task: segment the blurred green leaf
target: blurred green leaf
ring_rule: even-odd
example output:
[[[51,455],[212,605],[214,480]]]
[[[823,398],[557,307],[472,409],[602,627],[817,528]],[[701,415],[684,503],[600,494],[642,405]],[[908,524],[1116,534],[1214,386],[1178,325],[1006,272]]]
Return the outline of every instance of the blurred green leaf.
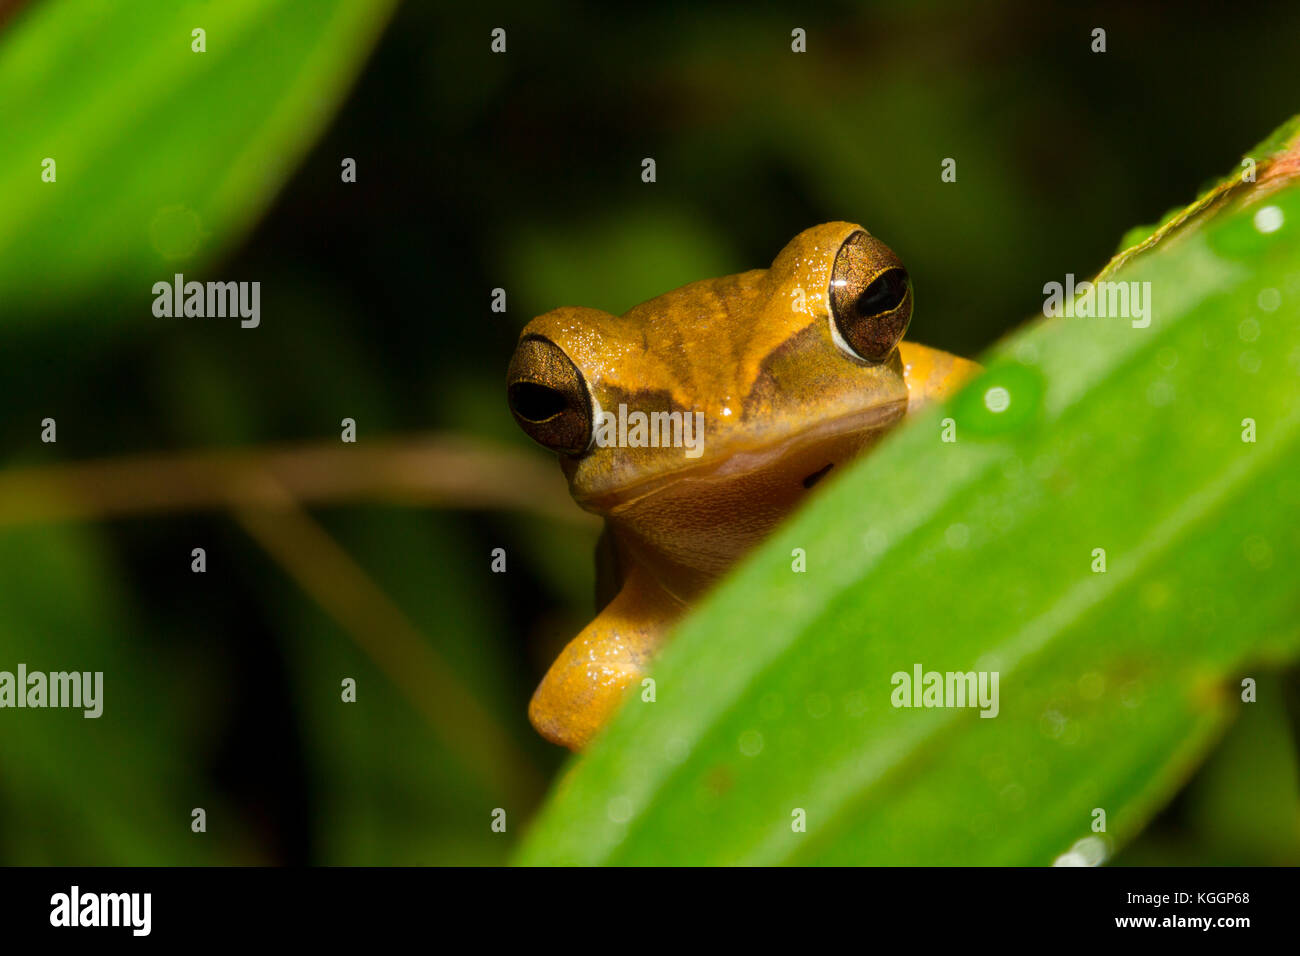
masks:
[[[97,529],[74,528],[6,529],[0,533],[0,578],[4,583],[0,636],[0,670],[12,673],[23,663],[29,672],[74,671],[102,673],[102,714],[88,719],[77,709],[4,709],[0,745],[0,805],[6,821],[6,862],[28,865],[149,865],[244,864],[264,862],[224,796],[205,786],[196,787],[194,752],[229,716],[218,676],[197,666],[184,647],[144,648],[134,641],[131,609],[117,596],[121,590]],[[190,811],[203,806],[223,838],[205,839],[190,832]]]
[[[844,473],[695,611],[656,665],[657,703],[633,697],[553,796],[518,858],[524,863],[1048,864],[1092,832],[1095,808],[1107,811],[1107,830],[1094,845],[1103,857],[1131,838],[1184,780],[1241,704],[1235,679],[1294,658],[1300,649],[1294,569],[1300,554],[1300,190],[1293,185],[1297,142],[1292,138],[1276,179],[1124,263],[1110,280],[1150,283],[1151,326],[1116,317],[1041,320],[993,350],[979,379],[943,407],[925,414]],[[927,671],[992,671],[1000,674],[1000,713],[984,720],[975,709],[895,709],[891,676],[919,665]],[[1000,386],[1011,404],[999,414],[985,398]],[[791,573],[793,548],[806,550],[808,571]],[[944,418],[956,420],[957,442],[939,440]],[[1247,417],[1257,424],[1257,442],[1242,441]],[[792,829],[795,810],[806,812],[807,832]],[[1106,550],[1106,572],[1092,570],[1098,548]]]
[[[122,302],[148,316],[151,282],[201,265],[241,240],[328,122],[395,4],[390,0],[226,0],[222,2],[31,0],[0,31],[0,313],[11,326],[19,317],[42,323],[73,304],[97,303],[81,312],[89,321],[119,313]],[[214,673],[206,650],[166,632],[155,645],[140,635],[154,622],[129,600],[127,583],[109,569],[120,556],[105,544],[103,530],[60,526],[3,530],[0,546],[0,669],[103,671],[104,714],[89,721],[74,711],[6,710],[0,745],[0,806],[6,821],[4,856],[8,862],[68,864],[266,863],[268,850],[257,842],[258,807],[234,809],[228,795],[213,789],[205,760],[231,720],[228,674]],[[33,392],[60,408],[59,376],[47,373],[64,350],[10,366],[10,394]],[[208,811],[217,840],[194,836],[189,814],[196,805]],[[206,30],[206,53],[191,52],[193,28]],[[56,161],[54,182],[42,179],[46,157]],[[43,455],[56,455],[62,446],[36,445]],[[27,368],[40,370],[33,382],[20,378]],[[175,573],[191,580],[184,560]]]
[[[202,264],[237,241],[254,223],[332,115],[394,6],[393,0],[225,0],[221,2],[48,0],[30,3],[0,35],[0,297],[8,315],[24,314],[21,305],[38,302],[43,309],[108,289],[149,306],[151,283]],[[192,52],[192,29],[206,30],[206,52]],[[46,157],[56,161],[56,182],[41,178]]]

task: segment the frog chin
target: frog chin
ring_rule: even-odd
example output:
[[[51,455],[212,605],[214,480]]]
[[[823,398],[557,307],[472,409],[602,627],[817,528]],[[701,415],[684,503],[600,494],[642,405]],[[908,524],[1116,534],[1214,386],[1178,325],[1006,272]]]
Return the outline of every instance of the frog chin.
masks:
[[[684,600],[699,594],[765,538],[811,493],[809,489],[818,479],[871,446],[901,418],[906,408],[905,400],[866,408],[820,421],[815,425],[759,446],[736,447],[702,461],[602,495],[575,496],[583,507],[605,516],[620,548],[670,593]]]
[[[641,510],[649,499],[672,499],[691,494],[697,507],[714,499],[731,513],[762,511],[764,502],[737,498],[736,489],[781,503],[798,499],[841,463],[851,458],[873,443],[902,419],[908,405],[906,397],[823,419],[799,431],[776,438],[761,436],[761,442],[741,437],[708,452],[697,461],[687,461],[631,484],[571,490],[583,508],[615,519]],[[728,518],[719,514],[718,523],[725,524]]]

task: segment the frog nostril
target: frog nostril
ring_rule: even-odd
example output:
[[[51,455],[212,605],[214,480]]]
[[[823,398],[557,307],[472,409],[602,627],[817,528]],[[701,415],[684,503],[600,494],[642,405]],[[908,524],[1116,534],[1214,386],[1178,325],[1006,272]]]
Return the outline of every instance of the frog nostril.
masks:
[[[802,483],[805,488],[811,488],[833,468],[834,463],[830,463],[817,471],[810,474],[803,479]]]

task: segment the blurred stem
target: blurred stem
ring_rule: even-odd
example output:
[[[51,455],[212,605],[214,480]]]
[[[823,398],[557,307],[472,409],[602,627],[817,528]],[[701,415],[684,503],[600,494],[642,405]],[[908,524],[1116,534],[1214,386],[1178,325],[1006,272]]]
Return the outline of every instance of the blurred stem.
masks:
[[[430,435],[352,445],[336,441],[245,450],[143,455],[55,465],[13,468],[0,472],[0,526],[203,509],[228,509],[251,537],[315,600],[421,713],[451,752],[493,792],[536,801],[545,783],[538,769],[389,597],[303,508],[301,502],[385,501],[416,506],[516,510],[578,524],[596,521],[572,503],[555,463],[507,447],[453,435]]]
[[[244,529],[339,625],[418,710],[450,751],[494,793],[535,801],[543,788],[542,776],[528,755],[522,751],[390,598],[319,524],[306,513],[274,476],[245,473],[230,488],[230,510]]]
[[[453,435],[429,435],[352,445],[334,441],[294,446],[271,446],[253,450],[144,455],[55,465],[15,468],[0,472],[0,525],[107,518],[118,515],[225,507],[233,498],[244,506],[262,503],[266,476],[298,502],[386,501],[408,505],[524,511],[582,525],[596,521],[573,504],[555,463],[505,446]]]

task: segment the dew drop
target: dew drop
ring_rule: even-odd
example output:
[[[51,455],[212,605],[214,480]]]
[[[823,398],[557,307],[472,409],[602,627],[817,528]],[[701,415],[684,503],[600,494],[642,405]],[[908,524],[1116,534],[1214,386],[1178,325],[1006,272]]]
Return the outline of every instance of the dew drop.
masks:
[[[1275,232],[1281,228],[1284,222],[1284,216],[1282,210],[1273,204],[1260,209],[1254,214],[1253,222],[1256,229],[1261,233],[1267,234]]]
[[[990,436],[1009,433],[1032,421],[1040,411],[1044,389],[1044,378],[1037,369],[1018,363],[1009,363],[987,370],[974,386],[963,391],[955,409],[959,427],[965,426],[971,434]]]
[[[671,763],[678,764],[682,763],[689,754],[690,749],[689,742],[683,737],[678,734],[668,739],[665,744],[664,749],[665,756]]]
[[[1151,384],[1147,391],[1147,400],[1149,405],[1157,408],[1169,405],[1175,399],[1175,389],[1171,383],[1164,381],[1156,381]]]
[[[1006,388],[999,386],[994,386],[986,391],[984,397],[985,408],[996,414],[1000,414],[1008,409],[1010,405],[1010,395]]]
[[[1039,351],[1036,344],[1027,340],[1023,340],[1016,345],[1015,352],[1017,360],[1026,365],[1032,365],[1037,364],[1039,357]]]
[[[1252,535],[1243,542],[1243,551],[1248,562],[1257,570],[1264,571],[1270,569],[1273,563],[1273,550],[1269,542],[1260,535]]]
[[[1069,850],[1057,857],[1053,862],[1052,866],[1068,866],[1095,867],[1104,863],[1109,854],[1108,847],[1105,841],[1100,837],[1093,835],[1082,838],[1074,843]]]
[[[191,257],[198,250],[204,235],[201,219],[196,212],[184,205],[169,205],[156,210],[150,223],[149,229],[151,242],[156,252],[165,260],[177,260]]]
[[[1017,812],[1025,808],[1026,796],[1024,787],[1017,783],[1013,782],[1006,785],[1001,791],[999,796],[1004,806],[1012,812]]]
[[[1208,243],[1217,254],[1235,258],[1244,258],[1252,255],[1269,243],[1283,226],[1284,216],[1282,208],[1276,205],[1269,205],[1257,210],[1252,217],[1233,216],[1208,234]]]
[[[1105,679],[1103,675],[1093,670],[1080,676],[1077,683],[1078,691],[1081,697],[1086,700],[1098,700],[1104,692],[1105,686]]]
[[[1277,288],[1271,287],[1261,289],[1257,296],[1257,304],[1260,309],[1269,312],[1275,311],[1280,307],[1282,300],[1282,294]]]
[[[954,523],[947,528],[945,532],[945,540],[949,547],[955,550],[959,550],[965,548],[969,542],[970,536],[969,528],[965,524],[959,523]]]
[[[826,716],[830,713],[832,707],[831,698],[826,694],[819,691],[808,696],[805,702],[805,705],[809,715],[816,719],[820,719]]]
[[[624,796],[615,796],[608,801],[606,809],[607,815],[611,822],[618,824],[626,823],[631,818],[633,810],[632,801]]]

